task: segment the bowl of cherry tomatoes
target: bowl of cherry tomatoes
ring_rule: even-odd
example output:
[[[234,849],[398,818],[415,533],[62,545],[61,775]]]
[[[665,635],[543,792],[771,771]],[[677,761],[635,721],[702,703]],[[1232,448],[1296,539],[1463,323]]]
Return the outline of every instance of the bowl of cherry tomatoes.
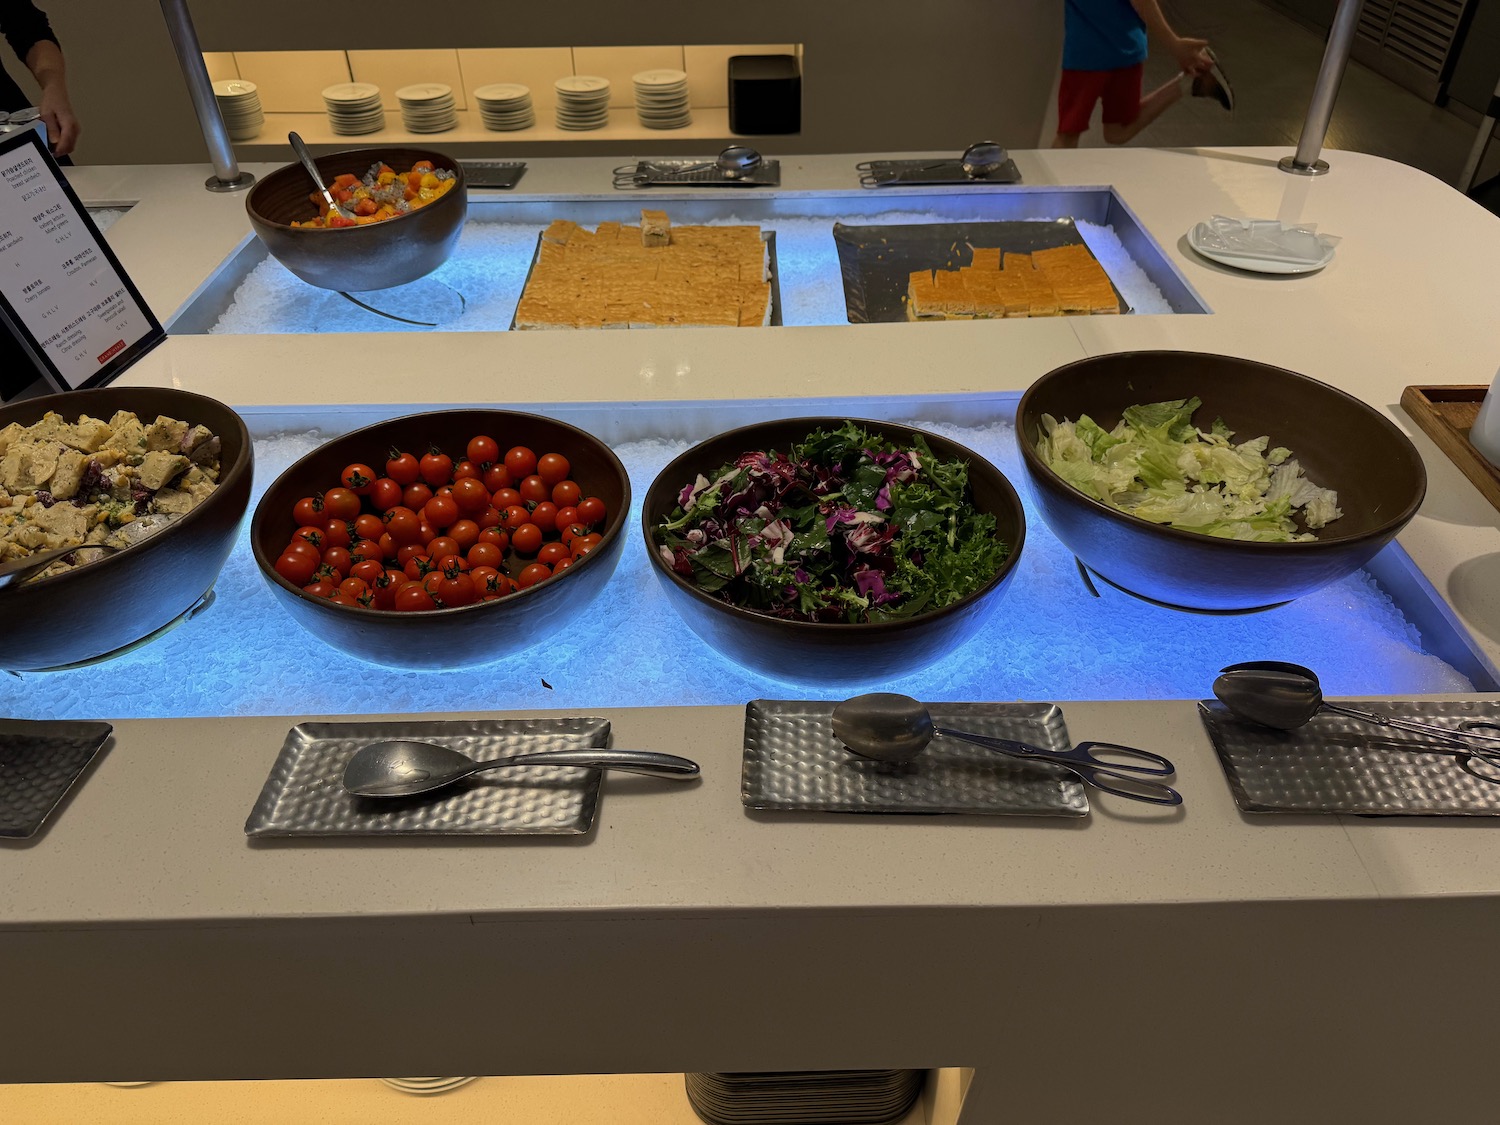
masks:
[[[260,572],[281,605],[316,638],[359,659],[390,667],[433,670],[467,667],[498,660],[543,641],[574,622],[603,588],[618,563],[631,496],[626,470],[609,446],[581,429],[544,416],[500,410],[456,409],[393,418],[331,440],[296,462],[271,484],[256,506],[251,525],[252,547]]]

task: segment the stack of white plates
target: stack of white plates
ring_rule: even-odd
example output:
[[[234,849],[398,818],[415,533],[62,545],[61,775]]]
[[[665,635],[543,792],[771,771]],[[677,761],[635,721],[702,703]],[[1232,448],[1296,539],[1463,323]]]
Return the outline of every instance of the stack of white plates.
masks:
[[[412,1094],[426,1095],[447,1092],[475,1081],[475,1076],[468,1077],[426,1077],[404,1078],[381,1078],[382,1082],[395,1089]]]
[[[420,83],[400,88],[396,91],[404,126],[408,131],[416,133],[432,133],[450,130],[457,126],[456,103],[451,87],[441,83]]]
[[[595,76],[569,76],[557,80],[554,85],[557,93],[556,123],[559,129],[578,131],[602,128],[607,124],[611,89],[609,79]]]
[[[524,85],[513,83],[498,83],[480,87],[473,91],[485,129],[493,131],[513,131],[529,128],[536,123],[530,89]]]
[[[325,88],[321,93],[333,133],[344,135],[359,135],[378,131],[384,127],[385,117],[379,86],[362,82],[345,82]]]
[[[658,129],[680,128],[691,124],[687,75],[684,71],[668,69],[655,69],[641,72],[633,76],[635,102],[639,122],[643,127]]]
[[[256,84],[242,79],[229,79],[213,82],[213,88],[217,104],[231,141],[241,142],[250,140],[258,135],[264,123],[264,115]]]

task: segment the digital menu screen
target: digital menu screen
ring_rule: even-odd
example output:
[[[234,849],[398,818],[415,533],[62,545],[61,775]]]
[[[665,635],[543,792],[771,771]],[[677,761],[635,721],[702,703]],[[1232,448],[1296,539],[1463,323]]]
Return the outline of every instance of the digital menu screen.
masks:
[[[165,337],[163,330],[103,238],[47,149],[39,131],[28,129],[0,137],[0,315],[46,381],[59,391],[104,385]]]

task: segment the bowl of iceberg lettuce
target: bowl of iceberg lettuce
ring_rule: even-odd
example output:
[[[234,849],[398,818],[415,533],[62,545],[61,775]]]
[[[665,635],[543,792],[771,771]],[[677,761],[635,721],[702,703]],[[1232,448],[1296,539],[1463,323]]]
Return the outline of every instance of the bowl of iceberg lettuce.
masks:
[[[1304,595],[1359,570],[1413,518],[1426,492],[1426,468],[1411,441],[1378,410],[1329,385],[1285,369],[1239,358],[1192,352],[1142,351],[1099,356],[1065,365],[1038,379],[1024,394],[1017,409],[1017,440],[1040,513],[1050,528],[1090,571],[1129,593],[1170,607],[1205,612],[1242,612],[1270,608]]]

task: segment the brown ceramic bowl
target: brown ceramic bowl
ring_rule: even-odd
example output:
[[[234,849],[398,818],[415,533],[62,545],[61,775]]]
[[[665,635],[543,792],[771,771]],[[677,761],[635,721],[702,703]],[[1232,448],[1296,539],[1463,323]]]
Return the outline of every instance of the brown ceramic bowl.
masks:
[[[731,604],[704,591],[666,565],[657,551],[651,532],[671,516],[682,488],[748,451],[783,450],[817,430],[837,428],[849,419],[816,417],[758,423],[717,435],[679,455],[658,474],[643,502],[642,524],[652,568],[669,601],[692,631],[722,654],[765,676],[796,682],[837,684],[880,681],[908,675],[959,648],[984,622],[1015,573],[1025,540],[1025,518],[1020,500],[1008,480],[985,458],[939,435],[888,422],[855,419],[859,427],[898,443],[920,432],[937,457],[967,461],[973,502],[981,510],[996,516],[996,537],[1011,546],[1010,553],[995,575],[977,591],[949,606],[899,621],[871,623],[830,623],[787,620]]]
[[[402,173],[421,160],[431,161],[435,168],[455,171],[458,184],[437,201],[396,218],[357,227],[332,229],[291,227],[292,222],[313,219],[320,212],[309,196],[315,189],[300,161],[279,169],[253,185],[245,201],[251,225],[270,253],[303,281],[324,289],[359,292],[385,289],[422,278],[443,264],[451,255],[460,236],[467,212],[467,192],[463,169],[454,158],[431,150],[394,145],[345,151],[314,159],[327,184],[344,172],[361,176],[380,160]]]
[[[1092,571],[1125,591],[1172,607],[1211,612],[1249,611],[1288,602],[1360,569],[1413,518],[1426,492],[1426,469],[1415,447],[1384,414],[1342,391],[1292,371],[1244,359],[1192,352],[1144,351],[1099,356],[1063,366],[1036,380],[1019,401],[1016,429],[1020,450],[1043,518],[1067,548]],[[1086,413],[1107,431],[1117,424],[1127,406],[1196,396],[1204,402],[1194,419],[1204,428],[1219,416],[1241,441],[1267,434],[1273,447],[1287,446],[1315,484],[1336,490],[1343,516],[1317,532],[1314,541],[1285,543],[1236,542],[1160,525],[1119,511],[1074,489],[1046,466],[1034,449],[1043,414],[1071,421]]]
[[[254,509],[250,537],[257,565],[278,601],[304,629],[324,643],[357,658],[389,667],[431,670],[462,668],[497,660],[549,639],[579,618],[608,581],[619,559],[631,496],[627,471],[612,450],[600,440],[571,425],[538,415],[491,409],[453,409],[389,419],[331,440],[296,462],[271,484]],[[391,448],[423,453],[430,446],[460,454],[469,439],[481,433],[493,437],[504,450],[522,444],[538,453],[559,452],[568,458],[583,493],[603,499],[608,512],[600,544],[559,575],[494,601],[423,611],[382,611],[339,605],[308,594],[276,573],[274,565],[296,527],[292,514],[296,500],[331,488],[344,466],[354,461],[380,466]],[[508,556],[507,573],[518,574],[521,566]]]
[[[213,399],[176,389],[111,387],[35,398],[0,407],[0,430],[12,422],[30,426],[51,410],[71,422],[85,414],[107,421],[118,410],[130,410],[149,422],[162,415],[209,428],[221,441],[219,486],[203,503],[139,544],[60,574],[0,589],[0,668],[16,671],[50,669],[89,661],[139,642],[185,614],[211,589],[230,553],[249,501],[254,448],[243,420],[232,408]]]

